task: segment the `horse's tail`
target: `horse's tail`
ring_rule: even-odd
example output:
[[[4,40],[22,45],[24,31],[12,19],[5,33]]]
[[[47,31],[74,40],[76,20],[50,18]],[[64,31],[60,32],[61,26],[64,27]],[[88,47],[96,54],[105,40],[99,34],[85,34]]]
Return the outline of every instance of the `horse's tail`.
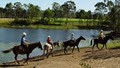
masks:
[[[62,44],[62,47],[65,47],[64,41]]]
[[[10,49],[2,51],[2,53],[8,53],[12,51],[13,49],[14,48],[10,48]]]
[[[91,39],[91,41],[90,45],[92,45],[92,40],[94,39]]]

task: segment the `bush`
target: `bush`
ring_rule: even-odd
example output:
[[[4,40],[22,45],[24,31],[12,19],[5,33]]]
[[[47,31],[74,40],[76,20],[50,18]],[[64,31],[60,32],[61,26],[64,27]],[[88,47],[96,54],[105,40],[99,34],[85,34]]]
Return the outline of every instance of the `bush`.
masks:
[[[26,25],[26,26],[30,25],[30,22],[29,22],[25,20],[15,20],[11,23],[17,25]]]
[[[41,18],[41,20],[40,21],[36,21],[35,24],[39,24],[48,25],[50,21],[48,20],[50,19],[45,18]]]

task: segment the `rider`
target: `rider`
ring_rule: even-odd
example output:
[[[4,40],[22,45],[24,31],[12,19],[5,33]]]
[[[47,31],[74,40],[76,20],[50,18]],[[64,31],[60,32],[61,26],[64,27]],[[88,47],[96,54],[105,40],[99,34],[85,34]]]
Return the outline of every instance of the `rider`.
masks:
[[[51,39],[50,36],[48,36],[47,41],[47,43],[52,45]]]
[[[28,42],[25,37],[27,34],[24,32],[23,32],[21,40],[21,45],[25,50],[26,52],[27,50],[27,46]]]
[[[71,33],[71,39],[72,43],[74,40],[75,42],[74,33]]]
[[[103,32],[103,30],[101,30],[99,34],[99,39],[102,40],[103,40],[105,36]]]

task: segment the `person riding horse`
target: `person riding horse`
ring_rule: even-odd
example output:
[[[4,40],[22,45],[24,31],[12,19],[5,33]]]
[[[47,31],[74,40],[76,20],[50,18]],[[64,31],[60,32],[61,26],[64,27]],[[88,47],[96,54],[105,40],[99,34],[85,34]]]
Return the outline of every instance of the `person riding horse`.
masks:
[[[27,52],[27,46],[28,42],[25,37],[27,34],[24,32],[23,32],[21,40],[21,42],[20,46],[23,47],[24,51]]]
[[[99,34],[99,40],[103,41],[101,40],[103,40],[105,36],[103,32],[103,30],[101,30]]]
[[[74,33],[71,33],[71,39],[70,39],[72,43],[75,42]]]
[[[47,41],[47,43],[53,46],[53,44],[52,44],[50,36],[48,36]]]

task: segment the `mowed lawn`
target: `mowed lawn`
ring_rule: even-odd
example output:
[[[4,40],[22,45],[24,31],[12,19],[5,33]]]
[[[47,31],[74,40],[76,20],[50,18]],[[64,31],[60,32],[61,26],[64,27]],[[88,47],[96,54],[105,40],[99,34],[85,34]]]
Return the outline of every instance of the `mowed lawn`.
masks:
[[[14,22],[14,18],[0,18],[0,24],[8,24],[12,22],[13,20]]]

